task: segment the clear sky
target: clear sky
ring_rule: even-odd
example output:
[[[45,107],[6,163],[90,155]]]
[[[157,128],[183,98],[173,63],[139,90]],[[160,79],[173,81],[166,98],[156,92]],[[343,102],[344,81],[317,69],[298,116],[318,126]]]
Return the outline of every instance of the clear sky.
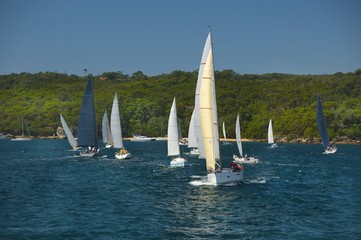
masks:
[[[95,75],[111,71],[120,71],[126,74],[131,74],[139,70],[149,76],[171,72],[175,70],[192,71],[198,68],[209,24],[212,30],[215,70],[232,69],[241,74],[255,74],[277,72],[300,74],[317,74],[341,72],[352,72],[361,67],[361,1],[355,0],[128,0],[0,0],[0,74],[5,74],[27,72],[54,71],[82,76],[84,68]]]

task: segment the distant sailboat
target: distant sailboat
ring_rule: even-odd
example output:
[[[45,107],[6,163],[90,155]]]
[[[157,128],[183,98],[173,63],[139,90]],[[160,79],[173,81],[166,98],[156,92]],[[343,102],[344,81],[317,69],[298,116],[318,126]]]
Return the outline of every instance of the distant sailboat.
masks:
[[[63,116],[61,115],[63,114],[60,114],[60,118],[61,122],[63,128],[69,143],[74,150],[75,150],[79,149],[77,141],[74,137],[67,124]]]
[[[225,123],[223,120],[222,128],[224,140],[223,145],[231,145],[231,143],[229,142],[227,142],[226,132]]]
[[[94,99],[93,80],[88,78],[86,89],[83,96],[82,103],[79,115],[78,124],[78,146],[86,148],[80,153],[81,156],[90,157],[94,156],[95,154],[99,152],[98,143],[97,131],[96,122],[96,116]]]
[[[191,119],[190,121],[188,133],[188,148],[191,148],[190,153],[192,155],[199,155],[198,143],[197,134],[196,136],[195,121],[195,113],[196,109],[194,109],[192,113]]]
[[[116,152],[115,155],[116,158],[122,160],[122,159],[126,159],[131,157],[131,153],[128,152],[124,147],[123,143],[121,127],[120,118],[119,107],[117,93],[115,93],[115,94],[112,107],[111,118],[111,123],[110,125],[112,138],[113,140],[113,147],[119,149],[119,152]]]
[[[254,164],[259,163],[259,159],[258,159],[254,157],[247,157],[247,155],[243,156],[243,150],[242,146],[241,137],[240,124],[239,115],[237,115],[236,126],[236,134],[237,146],[240,156],[238,157],[237,155],[233,155],[233,158],[236,163],[238,163],[243,164],[241,163],[248,164]]]
[[[177,117],[176,100],[176,98],[174,98],[171,109],[168,122],[168,137],[167,135],[168,140],[167,142],[168,156],[172,157],[176,157],[171,160],[170,165],[172,167],[184,167],[187,161],[185,159],[181,157],[180,151],[179,140],[179,133]]]
[[[28,128],[27,129],[25,122],[24,123],[24,118],[22,115],[22,135],[19,137],[12,138],[11,141],[28,141],[32,139]],[[24,132],[24,128],[26,128],[28,133],[28,137],[25,136]]]
[[[239,183],[243,178],[243,165],[237,164],[232,168],[222,168],[219,156],[219,150],[217,154],[217,144],[219,149],[218,127],[217,120],[213,118],[217,115],[215,87],[212,50],[211,45],[211,35],[209,34],[205,45],[209,44],[208,48],[208,52],[202,54],[206,54],[206,59],[202,73],[199,101],[200,124],[202,135],[202,139],[204,147],[206,159],[207,179],[207,184],[218,186],[222,184]]]
[[[268,144],[272,145],[269,147],[274,148],[278,147],[278,146],[275,142],[274,144],[273,130],[272,125],[272,121],[270,118],[268,129]]]
[[[103,143],[104,143],[106,148],[111,148],[112,146],[112,136],[109,125],[108,116],[107,111],[105,110],[102,121],[102,137]]]
[[[317,101],[316,114],[318,130],[319,130],[322,142],[323,147],[324,145],[325,150],[324,154],[332,154],[336,152],[337,151],[337,147],[334,145],[330,144],[330,141],[327,129],[325,118],[324,116],[322,103],[320,95],[317,96]]]

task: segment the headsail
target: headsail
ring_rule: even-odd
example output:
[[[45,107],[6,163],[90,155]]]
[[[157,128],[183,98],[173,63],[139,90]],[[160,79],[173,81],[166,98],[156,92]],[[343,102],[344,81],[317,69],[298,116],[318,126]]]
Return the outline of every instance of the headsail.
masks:
[[[60,114],[60,118],[61,122],[63,128],[69,143],[73,148],[76,148],[77,146],[77,142],[69,128],[63,116],[61,115],[63,114]]]
[[[171,109],[168,122],[168,140],[167,142],[168,156],[178,156],[180,155],[179,138],[178,123],[177,118],[176,99],[177,98],[174,98]]]
[[[112,142],[112,138],[110,129],[109,124],[107,111],[105,110],[102,121],[102,133],[103,143],[110,143]]]
[[[326,123],[323,111],[323,108],[321,98],[319,94],[317,97],[317,107],[316,112],[317,124],[320,134],[322,141],[322,143],[324,147],[328,147],[330,144],[329,136],[328,135]]]
[[[237,145],[240,155],[240,157],[243,157],[243,152],[241,138],[240,123],[239,115],[237,115],[236,126],[236,137]]]
[[[198,147],[198,143],[195,128],[195,108],[192,113],[192,114],[189,127],[188,134],[188,148],[196,148]]]
[[[115,93],[115,94],[112,107],[111,118],[111,124],[110,124],[113,142],[113,147],[116,148],[122,149],[123,147],[123,143],[121,127],[120,118],[119,107],[117,93]]]
[[[86,89],[82,101],[78,122],[78,146],[83,147],[93,146],[98,149],[97,129],[96,124],[96,117],[94,100],[93,83],[93,79],[88,79]]]

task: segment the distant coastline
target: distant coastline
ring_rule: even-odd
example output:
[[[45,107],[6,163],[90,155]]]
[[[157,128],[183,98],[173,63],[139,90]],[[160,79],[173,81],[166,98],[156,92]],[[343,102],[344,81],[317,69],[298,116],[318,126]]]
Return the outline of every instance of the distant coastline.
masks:
[[[287,139],[285,136],[284,138],[276,139],[277,144],[278,143],[287,143],[306,144],[320,144],[321,140],[317,138],[307,138]],[[332,143],[339,144],[361,144],[361,140],[356,140],[345,138],[339,138],[331,141]],[[64,137],[54,136],[39,136],[35,137],[31,137],[34,139],[46,139],[50,140],[65,139]],[[267,139],[242,139],[242,142],[267,142]],[[222,138],[220,138],[220,142],[236,142],[236,139],[230,138],[226,140]],[[155,137],[157,140],[161,141],[165,141],[168,139],[165,137]],[[9,140],[10,139],[14,137],[13,135],[4,135],[2,136],[7,136]],[[122,138],[125,140],[131,140],[134,138],[130,137],[132,138]],[[183,138],[186,139],[188,138]]]

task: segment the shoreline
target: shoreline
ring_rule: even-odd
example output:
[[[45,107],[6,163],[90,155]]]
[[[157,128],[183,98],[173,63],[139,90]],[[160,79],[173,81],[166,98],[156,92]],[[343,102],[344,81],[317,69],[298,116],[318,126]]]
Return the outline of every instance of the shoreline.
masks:
[[[274,140],[277,143],[287,143],[308,144],[321,144],[321,140],[320,139],[300,138],[288,140],[287,138],[282,138]],[[342,138],[334,139],[336,140],[330,142],[333,144],[361,144],[361,140],[355,140],[344,138],[340,137]],[[35,137],[30,137],[33,139],[45,139],[49,140],[66,139],[65,137],[53,136],[39,136]],[[266,143],[268,139],[252,139],[242,138],[242,142],[262,142]],[[220,138],[220,142],[236,142],[236,139],[231,138],[229,139]],[[167,141],[167,137],[153,137],[158,141]],[[123,140],[129,140],[129,141],[133,139],[133,137],[126,137],[128,138],[123,138]],[[7,136],[7,139],[11,139],[11,138],[15,136],[8,135],[4,135],[2,136]],[[182,138],[186,140],[188,138]]]

